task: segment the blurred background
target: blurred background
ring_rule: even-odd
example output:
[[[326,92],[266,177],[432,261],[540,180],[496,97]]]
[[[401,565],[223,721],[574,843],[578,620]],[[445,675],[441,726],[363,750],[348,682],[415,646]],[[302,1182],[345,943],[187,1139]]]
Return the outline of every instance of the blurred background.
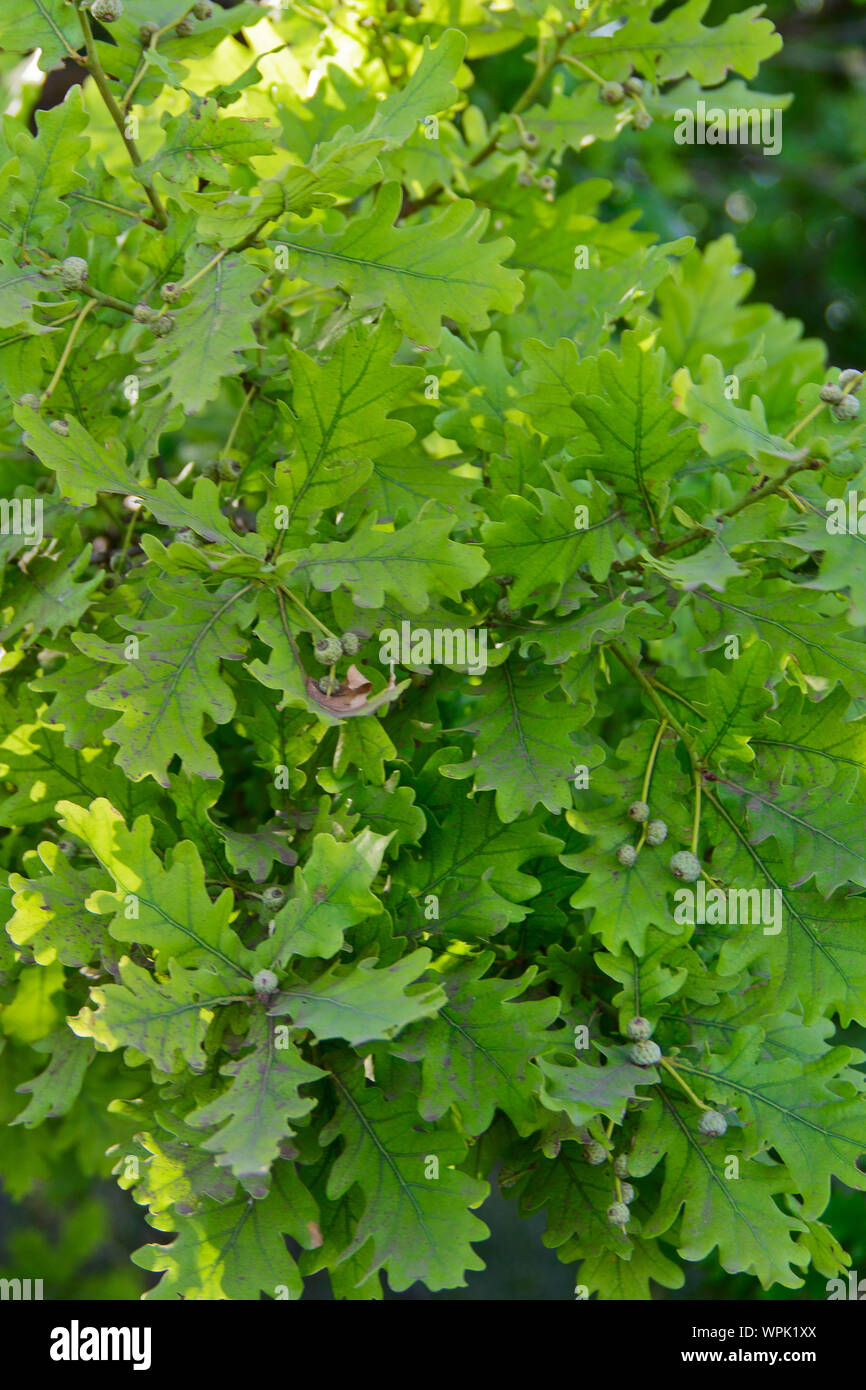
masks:
[[[832,364],[846,366],[861,362],[866,315],[866,4],[843,0],[773,0],[761,8],[783,37],[784,46],[749,85],[764,94],[793,94],[793,102],[784,113],[782,150],[778,156],[764,155],[758,146],[676,146],[668,123],[640,133],[627,129],[613,142],[598,142],[565,160],[566,182],[603,174],[614,184],[610,212],[641,207],[642,225],[655,231],[662,241],[689,234],[703,244],[729,232],[739,241],[744,262],[757,273],[753,299],[772,303],[780,312],[803,321],[806,335],[826,340]],[[472,97],[488,114],[512,104],[526,82],[524,48],[476,64],[477,82]],[[712,0],[704,23],[713,25],[746,7],[738,0]],[[671,0],[653,14],[658,19],[677,6]]]
[[[784,115],[782,153],[765,157],[758,148],[675,146],[669,125],[639,134],[628,130],[613,144],[596,144],[571,157],[565,171],[576,180],[602,174],[613,182],[610,213],[639,205],[645,225],[665,241],[689,233],[702,244],[728,231],[738,239],[744,261],[756,272],[755,297],[804,322],[806,336],[824,338],[835,366],[863,365],[866,281],[866,6],[843,0],[775,0],[765,8],[784,38],[784,50],[765,66],[752,86],[765,93],[793,93],[794,102]],[[111,1182],[96,1184],[82,1177],[69,1150],[47,1156],[41,1144],[32,1157],[39,1170],[36,1186],[26,1193],[28,1131],[8,1130],[0,1099],[0,1171],[21,1174],[21,1191],[14,1181],[0,1197],[0,1278],[39,1269],[51,1298],[122,1300],[139,1297],[151,1280],[129,1263],[129,1253],[153,1237],[137,1206]],[[543,1243],[544,1218],[518,1219],[515,1205],[495,1191],[481,1213],[493,1233],[481,1250],[488,1271],[470,1276],[467,1288],[432,1294],[418,1287],[391,1297],[407,1300],[572,1300],[576,1269],[562,1265]],[[750,1278],[728,1276],[713,1257],[689,1269],[683,1290],[656,1296],[679,1299],[826,1299],[826,1278],[812,1272],[800,1291],[774,1289],[763,1296]],[[36,81],[21,88],[19,59],[0,54],[0,97],[31,120],[36,109],[61,100],[71,80],[63,71],[45,76],[30,69]],[[490,114],[511,104],[526,82],[521,49],[478,63],[473,99]],[[863,1195],[836,1187],[826,1219],[857,1270],[866,1271],[866,1226]],[[728,12],[744,8],[738,0],[713,0],[707,22],[718,23]],[[306,1298],[330,1299],[327,1276],[317,1276],[308,1283]],[[0,1097],[10,1095],[17,1078],[3,1077],[4,1057],[0,1052]],[[866,1047],[864,1029],[850,1029],[838,1040]]]

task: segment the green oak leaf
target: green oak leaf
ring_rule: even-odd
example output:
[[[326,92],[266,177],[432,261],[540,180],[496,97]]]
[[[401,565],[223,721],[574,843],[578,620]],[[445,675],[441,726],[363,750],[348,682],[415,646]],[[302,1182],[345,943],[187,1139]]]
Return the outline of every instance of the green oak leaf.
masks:
[[[312,1245],[316,1207],[291,1163],[279,1163],[274,1170],[268,1197],[255,1201],[242,1192],[224,1204],[205,1197],[199,1211],[186,1217],[164,1213],[151,1216],[150,1223],[157,1231],[175,1233],[173,1242],[145,1245],[132,1256],[134,1263],[163,1277],[144,1297],[150,1300],[258,1300],[262,1291],[272,1298],[300,1298],[303,1284],[296,1264],[288,1250],[283,1236],[290,1236],[306,1247]]]
[[[82,1086],[88,1065],[92,1059],[91,1050],[65,1028],[51,1037],[33,1045],[38,1052],[50,1051],[50,1059],[47,1066],[33,1079],[16,1087],[16,1091],[30,1095],[29,1103],[10,1123],[14,1125],[22,1124],[29,1128],[42,1123],[45,1118],[63,1116],[74,1106]]]
[[[332,230],[290,230],[278,239],[295,258],[304,276],[323,286],[338,285],[347,290],[358,310],[387,304],[403,331],[418,342],[434,348],[439,342],[443,313],[470,330],[487,328],[492,311],[510,312],[521,298],[519,274],[503,264],[513,244],[507,237],[486,243],[481,240],[489,218],[468,199],[453,203],[427,226],[395,227],[402,194],[396,183],[383,184],[372,213]]]
[[[463,590],[474,586],[488,570],[480,548],[448,540],[454,519],[429,516],[425,507],[416,519],[397,530],[372,518],[346,541],[311,545],[304,550],[283,556],[280,563],[288,582],[308,579],[315,589],[329,593],[340,585],[348,585],[361,608],[380,608],[386,594],[398,597],[411,613],[422,613],[429,603],[434,590],[444,597],[459,599]]]
[[[782,43],[770,20],[761,18],[763,7],[755,7],[728,16],[719,26],[709,27],[701,23],[709,7],[709,0],[689,0],[655,21],[649,13],[631,14],[614,34],[601,36],[591,32],[581,33],[569,42],[566,52],[591,64],[608,79],[624,79],[634,69],[653,82],[664,82],[690,74],[705,86],[713,86],[723,80],[731,69],[748,78],[754,78],[761,63],[778,51]]]
[[[17,159],[15,172],[6,178],[3,199],[7,218],[18,228],[20,249],[36,244],[49,246],[54,250],[62,249],[65,241],[55,233],[68,220],[70,209],[63,197],[85,185],[86,180],[80,170],[89,150],[88,122],[80,87],[74,86],[60,106],[38,112],[36,119],[37,134],[33,136],[22,130],[17,133],[13,146]],[[46,10],[45,0],[35,0]]]
[[[560,474],[552,478],[556,490],[533,488],[533,497],[505,497],[500,508],[502,519],[485,522],[482,531],[485,555],[493,573],[511,575],[508,602],[514,610],[532,602],[539,614],[556,606],[568,581],[580,565],[586,563],[594,580],[605,580],[617,553],[611,528],[619,517],[614,499],[600,486],[589,491],[570,485]]]
[[[377,875],[390,837],[376,835],[367,827],[357,837],[341,843],[326,833],[316,835],[310,857],[295,873],[292,898],[275,915],[269,940],[257,949],[256,966],[279,968],[293,956],[329,958],[342,949],[345,932],[356,923],[381,911],[380,903],[370,889]]]
[[[438,984],[429,980],[420,986],[415,983],[428,966],[432,954],[427,949],[421,949],[392,964],[378,968],[375,959],[366,958],[351,966],[332,966],[314,979],[291,984],[281,991],[269,1009],[271,1015],[290,1017],[295,1027],[307,1029],[316,1040],[342,1038],[352,1047],[378,1039],[387,1039],[406,1025],[436,1012],[446,998]]]
[[[467,1176],[456,1167],[465,1155],[466,1144],[452,1128],[418,1121],[414,1094],[405,1077],[399,1090],[366,1085],[360,1065],[347,1066],[334,1078],[338,1101],[336,1113],[321,1132],[321,1143],[328,1144],[341,1137],[343,1148],[331,1167],[327,1193],[333,1200],[356,1184],[364,1194],[365,1206],[354,1236],[340,1260],[350,1257],[370,1240],[373,1252],[366,1274],[385,1268],[391,1288],[399,1292],[421,1278],[431,1290],[463,1285],[465,1271],[483,1267],[471,1245],[487,1236],[487,1227],[470,1212],[487,1196],[487,1184]],[[425,1177],[432,1156],[437,1162],[437,1178]]]
[[[629,1158],[629,1171],[639,1179],[664,1159],[664,1179],[657,1209],[641,1228],[644,1236],[664,1235],[682,1213],[676,1244],[682,1258],[692,1261],[702,1260],[716,1248],[723,1269],[749,1270],[768,1289],[774,1282],[790,1289],[803,1284],[794,1266],[803,1266],[809,1258],[792,1237],[803,1229],[803,1223],[781,1209],[775,1199],[792,1189],[792,1179],[779,1164],[759,1165],[740,1157],[740,1175],[735,1183],[725,1176],[727,1156],[742,1147],[729,1135],[708,1140],[697,1133],[693,1117],[696,1112],[666,1098],[654,1101],[642,1114],[636,1146]]]
[[[619,355],[607,349],[599,355],[596,364],[597,393],[575,396],[572,408],[584,423],[583,437],[589,436],[600,452],[600,456],[584,451],[583,438],[572,439],[568,449],[575,459],[614,489],[629,516],[637,518],[655,540],[659,535],[659,520],[667,505],[670,479],[696,454],[697,436],[693,429],[683,428],[664,381],[666,364],[664,352],[644,350],[637,332],[626,332],[622,337]]]
[[[819,1217],[829,1201],[832,1176],[858,1191],[866,1188],[866,1172],[858,1166],[858,1160],[866,1151],[865,1105],[861,1073],[844,1069],[861,1055],[846,1047],[834,1048],[806,1065],[794,1058],[762,1059],[763,1032],[759,1027],[740,1029],[727,1054],[681,1063],[687,1080],[699,1077],[716,1103],[732,1105],[748,1117],[746,1134],[755,1152],[771,1147],[786,1165],[803,1200],[802,1212],[805,1217]],[[842,1074],[858,1084],[844,1087],[848,1094],[842,1094]]]
[[[548,1110],[564,1111],[571,1123],[577,1126],[585,1125],[595,1116],[600,1114],[621,1123],[627,1101],[639,1098],[636,1086],[655,1083],[660,1075],[654,1067],[639,1067],[630,1062],[624,1050],[601,1067],[586,1063],[578,1055],[568,1067],[541,1056],[538,1063],[544,1079],[538,1098]]]
[[[251,602],[243,603],[250,587],[228,579],[218,590],[207,590],[196,576],[151,581],[151,592],[171,617],[144,619],[121,617],[121,625],[132,635],[116,647],[84,632],[75,636],[79,650],[120,667],[90,692],[89,701],[100,708],[121,712],[118,720],[106,729],[106,737],[120,746],[115,761],[134,780],[150,775],[163,786],[168,786],[168,765],[176,755],[190,774],[212,779],[219,775],[219,761],[203,735],[207,719],[225,725],[234,713],[234,698],[220,671],[221,660],[241,660],[247,651],[242,629],[252,616]]]
[[[576,764],[587,758],[593,763],[597,749],[575,743],[572,737],[586,722],[586,715],[565,701],[548,699],[559,683],[545,675],[528,677],[517,673],[508,662],[488,674],[481,688],[481,696],[462,726],[476,735],[472,758],[465,762],[445,765],[440,769],[447,777],[462,778],[473,776],[475,791],[495,790],[497,815],[507,824],[541,804],[554,814],[573,804],[570,783]]]
[[[215,982],[203,985],[208,976],[194,976],[173,960],[170,965],[170,977],[164,982],[157,981],[144,969],[125,957],[119,963],[120,983],[92,989],[91,998],[98,1007],[95,1013],[87,1006],[69,1023],[79,1037],[91,1037],[96,1044],[111,1050],[121,1046],[130,1048],[148,1058],[162,1072],[176,1071],[179,1057],[194,1072],[204,1071],[207,1061],[202,1045],[213,1013],[210,1006],[225,1001],[225,990]]]
[[[29,879],[17,874],[10,875],[14,913],[6,924],[6,930],[15,944],[32,952],[38,963],[49,964],[56,958],[66,965],[81,967],[90,965],[92,960],[112,954],[104,923],[85,904],[95,891],[109,885],[105,872],[95,868],[76,869],[64,858],[55,842],[42,842],[37,855],[49,872],[43,877]]]
[[[187,415],[196,414],[217,395],[224,376],[241,370],[240,354],[257,346],[252,324],[259,311],[251,296],[263,279],[256,267],[234,256],[223,259],[199,281],[192,292],[192,299],[177,312],[171,332],[140,353],[140,361],[151,369],[150,380],[165,387],[172,402],[181,403]]]
[[[446,997],[434,1018],[412,1025],[400,1038],[397,1055],[422,1064],[422,1081],[419,1109],[424,1120],[438,1120],[452,1106],[456,1107],[465,1131],[474,1137],[488,1129],[497,1107],[506,1113],[519,1133],[528,1133],[537,1125],[533,1098],[540,1080],[533,1060],[558,1040],[548,1029],[559,1013],[556,999],[512,1002],[527,991],[536,973],[532,967],[518,980],[483,979],[493,961],[493,953],[485,952],[472,962],[442,976]]]
[[[81,31],[77,16],[63,0],[10,0],[0,17],[0,48],[7,52],[24,54],[36,49],[40,50],[38,61],[40,69],[46,73],[58,65],[59,61],[82,46]]]
[[[213,1136],[202,1141],[202,1148],[215,1154],[217,1166],[228,1168],[255,1197],[260,1198],[268,1191],[270,1170],[283,1142],[295,1134],[289,1121],[304,1119],[315,1106],[315,1098],[300,1095],[301,1087],[323,1078],[327,1073],[303,1060],[290,1036],[282,1037],[268,1019],[257,1017],[244,1041],[251,1049],[238,1060],[229,1062],[221,1068],[221,1075],[232,1078],[229,1087],[215,1098],[186,1116],[186,1123],[198,1130],[221,1126]]]
[[[232,893],[226,889],[214,903],[206,891],[204,869],[198,851],[190,840],[175,844],[164,864],[152,848],[153,826],[150,816],[140,816],[129,830],[119,812],[102,798],[86,809],[66,801],[58,803],[64,827],[86,844],[116,885],[113,892],[98,891],[87,903],[98,913],[114,912],[108,931],[118,941],[143,943],[156,948],[158,966],[171,960],[188,968],[199,966],[222,977],[227,984],[247,988],[249,953],[230,924],[232,913]]]
[[[230,182],[226,165],[248,164],[253,156],[272,154],[275,130],[260,120],[220,115],[218,104],[213,98],[194,100],[189,108],[179,115],[164,114],[162,120],[165,138],[157,153],[136,169],[136,178],[147,181],[157,172],[171,184],[182,184],[204,178],[210,183],[224,184]]]

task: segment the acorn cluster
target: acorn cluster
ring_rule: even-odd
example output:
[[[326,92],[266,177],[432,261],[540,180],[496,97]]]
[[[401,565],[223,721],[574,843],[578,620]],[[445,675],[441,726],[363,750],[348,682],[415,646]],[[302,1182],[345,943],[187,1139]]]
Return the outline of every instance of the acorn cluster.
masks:
[[[644,827],[640,844],[644,842],[654,847],[661,845],[667,837],[668,830],[665,822],[658,818],[650,819],[650,808],[647,802],[638,799],[629,806],[628,815],[631,821]],[[618,862],[627,869],[636,862],[639,847],[624,842],[616,851]]]
[[[636,1195],[634,1185],[627,1180],[629,1173],[629,1157],[623,1153],[612,1155],[604,1145],[591,1137],[587,1129],[580,1135],[583,1139],[583,1156],[586,1162],[595,1166],[611,1160],[615,1182],[613,1200],[606,1213],[608,1222],[624,1230],[630,1219],[630,1206]],[[661,1048],[650,1038],[654,1027],[649,1020],[639,1015],[629,1019],[625,1026],[625,1034],[630,1043],[629,1058],[634,1065],[647,1068],[662,1060]],[[722,1113],[707,1106],[692,1095],[702,1109],[697,1124],[698,1134],[710,1138],[718,1138],[726,1133],[728,1121]]]
[[[851,421],[859,415],[860,403],[856,396],[859,392],[862,384],[863,374],[858,369],[850,368],[841,372],[837,383],[828,383],[821,388],[820,395],[821,401],[831,406],[834,418],[839,421]]]
[[[356,632],[349,631],[339,636],[330,636],[317,639],[314,646],[315,657],[321,664],[331,666],[335,664],[342,656],[354,656],[360,648],[360,638]]]
[[[631,868],[636,862],[639,851],[644,843],[652,847],[660,846],[667,838],[668,828],[665,822],[658,818],[650,819],[650,808],[647,802],[638,799],[628,807],[628,815],[631,821],[644,827],[638,846],[625,842],[616,849],[616,857],[620,865],[625,868]],[[700,862],[695,854],[687,849],[673,853],[669,866],[674,877],[686,882],[695,882],[702,873]]]
[[[612,1165],[614,1180],[613,1202],[607,1211],[607,1217],[611,1224],[615,1224],[624,1228],[630,1219],[629,1206],[634,1200],[636,1194],[634,1186],[625,1180],[628,1174],[628,1160],[625,1154],[612,1155],[602,1143],[591,1137],[589,1131],[585,1129],[579,1134],[583,1142],[583,1156],[585,1161],[592,1166],[599,1166],[610,1160]]]
[[[144,302],[139,302],[132,308],[132,317],[135,322],[148,326],[156,337],[166,337],[174,327],[174,318],[160,309],[154,309]],[[66,288],[84,290],[89,278],[89,264],[84,258],[77,256],[66,257],[54,273],[57,273],[61,284]],[[184,287],[180,283],[170,282],[162,286],[160,292],[163,304],[171,304],[181,297]]]
[[[333,668],[342,657],[353,657],[359,650],[363,639],[357,632],[350,630],[338,636],[332,634],[317,639],[314,644],[314,654],[317,661],[325,666]],[[319,689],[326,694],[332,694],[335,687],[335,681],[330,673],[318,681]]]
[[[652,120],[642,101],[645,88],[644,80],[632,73],[624,82],[614,81],[606,81],[600,84],[598,91],[599,100],[610,106],[618,106],[628,97],[634,98],[634,108],[632,114],[632,125],[639,130],[645,130],[651,125]]]

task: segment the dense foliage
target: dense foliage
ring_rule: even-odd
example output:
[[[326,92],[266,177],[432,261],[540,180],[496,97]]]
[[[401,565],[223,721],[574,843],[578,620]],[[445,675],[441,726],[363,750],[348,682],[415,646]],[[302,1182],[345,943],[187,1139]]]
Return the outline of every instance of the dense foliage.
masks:
[[[680,107],[773,108],[748,86],[780,40],[758,8],[706,24],[706,3],[390,0],[332,9],[133,0],[6,0],[0,30],[6,60],[38,48],[43,73],[68,57],[86,79],[34,124],[11,112],[1,132],[0,354],[4,387],[1,778],[9,880],[0,949],[0,1174],[13,1198],[45,1187],[57,1199],[113,1172],[156,1233],[135,1256],[155,1298],[299,1298],[306,1276],[327,1269],[335,1297],[363,1299],[409,1288],[453,1289],[482,1267],[490,1182],[535,1214],[582,1295],[634,1300],[683,1285],[685,1263],[716,1258],[753,1293],[834,1278],[851,1261],[824,1217],[833,1181],[864,1189],[864,1056],[836,1032],[866,1021],[865,579],[857,503],[866,492],[859,373],[751,293],[734,239],[659,241],[607,205],[610,183],[581,173],[580,152],[592,143],[647,137],[661,160]],[[474,100],[476,72],[496,58],[526,70],[510,107]],[[102,1237],[101,1217],[85,1207],[60,1246],[72,1271]],[[35,1234],[17,1246],[18,1273],[37,1275],[44,1250]],[[101,1297],[135,1296],[121,1274],[93,1288]]]

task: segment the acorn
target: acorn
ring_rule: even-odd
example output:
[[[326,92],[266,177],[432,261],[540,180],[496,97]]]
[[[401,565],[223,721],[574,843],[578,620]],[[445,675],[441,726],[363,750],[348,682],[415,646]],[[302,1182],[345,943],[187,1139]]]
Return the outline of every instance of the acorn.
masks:
[[[314,649],[316,660],[325,665],[332,666],[339,660],[343,653],[342,641],[338,638],[325,637],[319,639],[315,642]]]
[[[115,22],[123,15],[123,7],[122,0],[92,0],[90,8],[91,15],[94,19],[103,24],[110,24]]]
[[[60,281],[66,288],[77,288],[82,286],[88,279],[89,270],[87,261],[80,257],[72,256],[66,258],[62,263],[60,269]]]

